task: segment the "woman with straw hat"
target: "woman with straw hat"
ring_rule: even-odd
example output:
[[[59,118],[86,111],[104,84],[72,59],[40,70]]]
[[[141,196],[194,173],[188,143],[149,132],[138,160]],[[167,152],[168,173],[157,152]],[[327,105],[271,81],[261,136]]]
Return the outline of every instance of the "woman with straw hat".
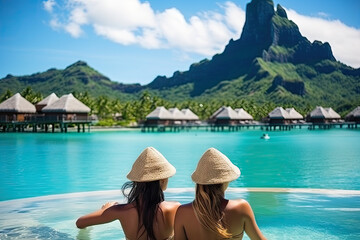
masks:
[[[176,171],[174,167],[168,162],[162,154],[152,147],[148,147],[139,155],[127,177],[131,181],[124,184],[122,188],[123,193],[127,199],[127,204],[118,204],[115,202],[106,204],[99,210],[79,218],[76,223],[77,227],[84,228],[88,226],[106,223],[116,220],[120,220],[126,239],[142,240],[155,239],[172,239],[173,235],[175,212],[181,203],[164,201],[164,196],[163,191],[167,188],[168,178],[174,175]],[[130,187],[128,194],[124,191]]]
[[[240,176],[240,170],[223,154],[214,148],[209,148],[203,155],[199,161],[196,170],[192,175],[192,179],[196,184],[196,189],[195,200],[191,203],[180,206],[177,211],[175,221],[175,240],[192,239],[201,240],[224,239],[243,239],[244,230],[251,239],[265,239],[257,225],[255,219],[253,212],[249,203],[242,199],[236,200],[228,200],[224,198],[224,193],[230,182],[236,179]]]

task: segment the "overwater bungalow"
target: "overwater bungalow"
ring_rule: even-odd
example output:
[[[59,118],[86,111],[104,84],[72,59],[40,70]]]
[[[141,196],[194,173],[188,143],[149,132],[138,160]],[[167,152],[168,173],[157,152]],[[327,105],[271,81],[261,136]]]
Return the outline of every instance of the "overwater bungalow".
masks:
[[[266,119],[266,121],[270,123],[271,124],[284,124],[291,123],[291,117],[288,111],[281,107],[276,107],[274,110],[269,113]]]
[[[357,107],[349,113],[347,114],[345,118],[347,122],[348,121],[353,122],[360,123],[360,106]]]
[[[253,122],[253,120],[254,120],[252,116],[242,108],[237,108],[233,110],[238,114],[239,122],[240,124],[244,124]]]
[[[71,94],[67,94],[69,95],[64,95],[56,101],[42,108],[42,112],[45,114],[45,118],[53,120],[62,121],[69,121],[73,122],[80,121],[87,121],[89,112],[90,112],[90,108],[77,99]]]
[[[184,114],[184,118],[186,122],[187,123],[200,123],[199,121],[199,117],[188,108],[184,109],[183,109],[180,111]]]
[[[18,93],[16,93],[16,94],[4,101],[0,104],[0,122],[4,123],[13,122],[23,122],[32,114],[36,113],[36,109],[34,105],[27,100]]]
[[[215,124],[218,125],[235,125],[239,123],[239,116],[237,112],[235,111],[230,107],[224,107],[216,116]]]
[[[41,113],[43,108],[59,100],[59,98],[55,93],[51,93],[51,94],[39,102],[35,105],[37,113]]]
[[[323,123],[338,122],[340,119],[341,121],[341,116],[337,113],[331,108],[324,108],[320,106],[317,106],[307,117],[307,118],[309,122],[318,123]]]
[[[286,108],[285,110],[289,113],[290,119],[292,123],[303,122],[304,122],[304,117],[293,108]]]
[[[176,108],[171,108],[168,110],[172,116],[173,120],[172,118],[171,124],[177,125],[181,125],[181,124],[185,123],[185,117],[184,113],[179,110],[179,109],[175,107]]]
[[[216,122],[216,118],[218,114],[226,108],[227,107],[223,106],[221,107],[217,110],[209,117],[208,122],[210,123],[214,123]]]
[[[172,115],[165,107],[161,106],[162,107],[158,107],[153,111],[146,116],[145,126],[146,125],[170,125],[173,120],[173,116]]]

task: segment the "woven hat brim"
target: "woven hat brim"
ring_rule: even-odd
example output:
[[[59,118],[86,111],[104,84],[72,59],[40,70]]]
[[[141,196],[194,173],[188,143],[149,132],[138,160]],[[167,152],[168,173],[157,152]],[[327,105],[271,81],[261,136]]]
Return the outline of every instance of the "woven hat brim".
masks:
[[[210,148],[204,153],[199,161],[196,169],[191,176],[193,181],[198,184],[206,185],[223,183],[230,182],[238,178],[241,174],[240,169],[236,166],[223,154],[215,148]]]
[[[132,181],[143,182],[159,180],[168,178],[174,175],[176,171],[175,167],[169,163],[165,157],[158,151],[152,147],[148,147],[144,149],[134,163],[130,172],[128,173],[127,178]]]
[[[233,181],[240,177],[241,174],[239,168],[238,171],[234,170],[233,172],[229,173],[229,172],[222,174],[219,176],[212,178],[206,178],[197,172],[194,172],[191,177],[193,182],[194,182],[198,184],[204,185],[219,184]]]
[[[176,171],[175,167],[173,167],[170,163],[166,170],[163,170],[153,171],[150,173],[144,173],[141,175],[136,175],[131,172],[127,175],[127,177],[130,181],[139,182],[148,182],[153,181],[170,178],[171,177],[175,175]]]

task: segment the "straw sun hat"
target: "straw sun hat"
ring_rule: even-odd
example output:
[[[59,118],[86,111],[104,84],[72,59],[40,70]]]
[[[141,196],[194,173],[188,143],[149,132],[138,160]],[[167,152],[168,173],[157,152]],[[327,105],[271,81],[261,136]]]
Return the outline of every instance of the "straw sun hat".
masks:
[[[204,185],[217,184],[223,183],[230,182],[236,179],[240,176],[240,172],[239,168],[232,163],[227,157],[215,148],[210,148],[204,153],[199,161],[196,169],[192,175],[192,179],[195,183]]]
[[[152,147],[148,147],[143,150],[134,163],[130,172],[128,173],[127,178],[132,181],[137,182],[146,182],[164,179],[168,178],[174,175],[176,171],[175,167],[171,165],[161,153]]]

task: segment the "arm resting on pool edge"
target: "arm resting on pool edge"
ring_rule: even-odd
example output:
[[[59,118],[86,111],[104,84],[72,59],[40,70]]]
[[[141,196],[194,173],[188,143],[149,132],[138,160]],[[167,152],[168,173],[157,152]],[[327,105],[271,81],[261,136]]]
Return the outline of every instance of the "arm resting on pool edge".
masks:
[[[81,229],[90,226],[100,224],[109,223],[119,218],[116,217],[118,217],[115,210],[114,205],[119,204],[116,202],[111,202],[103,205],[102,208],[92,213],[83,216],[79,218],[76,222],[76,226]]]

